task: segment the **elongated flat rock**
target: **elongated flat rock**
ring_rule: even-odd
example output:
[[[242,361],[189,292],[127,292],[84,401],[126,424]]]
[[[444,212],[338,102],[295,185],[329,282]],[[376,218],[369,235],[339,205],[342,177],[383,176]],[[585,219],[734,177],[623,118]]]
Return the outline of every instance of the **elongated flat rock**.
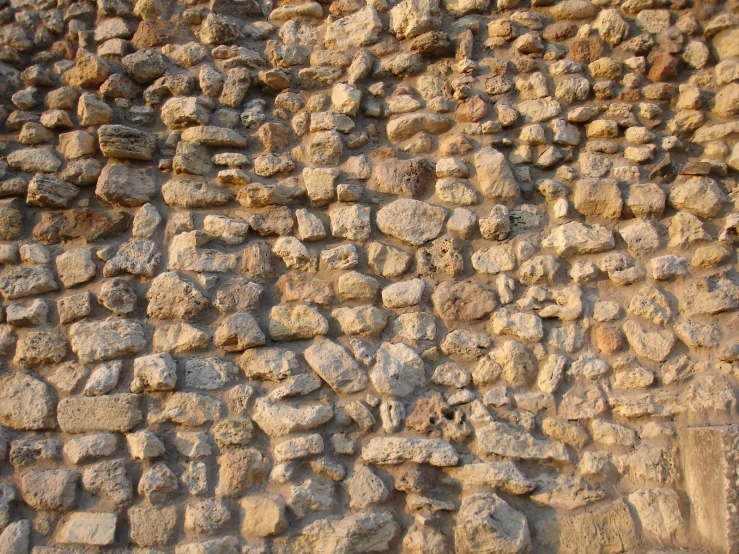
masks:
[[[420,464],[427,464],[439,467],[447,467],[457,465],[459,458],[453,447],[445,441],[440,439],[419,439],[395,437],[377,437],[370,440],[368,444],[363,447],[361,456],[363,460],[369,463],[395,465],[408,461]]]

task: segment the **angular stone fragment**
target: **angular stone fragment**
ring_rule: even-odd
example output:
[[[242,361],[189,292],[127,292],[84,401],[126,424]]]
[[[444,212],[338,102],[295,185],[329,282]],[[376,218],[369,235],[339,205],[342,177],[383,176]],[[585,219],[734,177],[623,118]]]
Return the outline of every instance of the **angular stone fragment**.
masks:
[[[378,211],[376,217],[376,223],[381,232],[415,246],[419,246],[429,240],[436,238],[441,232],[446,215],[446,210],[419,201],[410,199],[398,199],[385,206]]]
[[[116,253],[106,264],[103,268],[103,274],[107,277],[111,277],[121,273],[129,273],[133,275],[141,275],[149,277],[153,277],[161,260],[161,255],[155,243],[149,239],[139,238],[133,238],[121,246]]]
[[[417,388],[423,386],[426,382],[424,361],[409,347],[402,343],[392,344],[385,341],[375,354],[375,363],[370,372],[370,380],[377,391],[381,394],[396,397],[403,397],[408,395]]]
[[[147,171],[143,169],[137,169],[127,164],[109,163],[103,169],[97,181],[95,192],[97,196],[109,204],[117,206],[133,207],[145,205],[157,191],[157,187]]]
[[[280,437],[294,432],[310,430],[321,426],[333,417],[333,408],[329,405],[312,403],[298,406],[283,403],[277,404],[265,397],[261,397],[255,403],[252,417],[255,423],[270,437]]]
[[[528,523],[525,516],[515,510],[508,504],[494,493],[479,493],[464,497],[457,516],[457,525],[455,529],[455,543],[456,551],[460,554],[523,554],[529,551],[531,547]]]
[[[606,251],[615,248],[615,242],[612,232],[608,229],[599,225],[587,226],[577,222],[571,222],[553,228],[548,236],[542,242],[542,247],[553,249],[559,256],[566,257],[578,254],[588,254]]]
[[[353,393],[366,389],[368,381],[367,374],[361,370],[358,363],[342,346],[328,339],[317,339],[304,352],[305,359],[314,371],[338,393]]]
[[[411,461],[418,464],[427,464],[438,467],[456,466],[459,458],[453,447],[445,441],[440,439],[420,439],[393,437],[374,437],[363,447],[361,456],[364,461],[368,463],[384,465],[396,465],[407,461]]]
[[[265,537],[278,534],[287,529],[288,524],[285,512],[285,502],[279,495],[260,494],[245,497],[240,502],[243,517],[241,525],[241,532],[244,537]]]
[[[79,195],[80,189],[74,185],[58,179],[39,173],[34,176],[27,188],[26,204],[42,208],[63,208],[68,207],[72,200]]]
[[[382,23],[374,7],[368,5],[352,14],[334,21],[327,28],[324,41],[327,48],[344,49],[366,45],[377,41],[382,30]]]
[[[489,462],[481,463],[466,464],[454,470],[450,474],[462,483],[463,487],[473,489],[480,486],[487,486],[498,489],[510,494],[522,495],[532,491],[536,487],[535,482],[526,478],[520,471],[513,462]]]
[[[398,529],[398,525],[389,511],[369,512],[351,513],[339,519],[320,519],[305,527],[299,536],[295,537],[274,539],[272,546],[273,554],[292,554],[323,551],[339,554],[361,554],[369,552],[382,552],[387,550]]]
[[[503,154],[492,147],[482,149],[476,153],[473,159],[477,174],[477,180],[483,195],[488,198],[500,203],[511,205],[515,204],[520,196],[520,188]]]
[[[147,313],[150,317],[158,319],[178,319],[191,320],[196,318],[198,314],[209,306],[209,300],[190,283],[181,277],[175,272],[167,272],[158,275],[153,281],[146,296],[149,303],[147,307]]]
[[[147,343],[143,327],[137,322],[124,319],[110,319],[101,321],[84,321],[73,324],[70,328],[70,335],[71,347],[82,363],[92,363],[112,359],[118,357],[137,353],[143,349]]]
[[[537,439],[528,433],[516,429],[504,423],[492,422],[477,434],[478,447],[481,451],[515,459],[547,461],[548,460],[569,463],[570,457],[563,443],[541,439]]]
[[[142,421],[143,417],[139,407],[139,395],[123,393],[104,396],[92,397],[70,397],[62,399],[58,405],[57,418],[61,430],[66,433],[119,432],[127,432]]]
[[[36,267],[11,267],[5,270],[0,276],[0,291],[6,300],[11,300],[58,290],[59,287],[52,273],[45,266],[38,266]]]
[[[302,305],[290,306],[284,305],[277,305],[270,310],[268,328],[269,335],[274,340],[295,340],[308,339],[320,335],[326,335],[328,331],[328,321],[313,307]]]

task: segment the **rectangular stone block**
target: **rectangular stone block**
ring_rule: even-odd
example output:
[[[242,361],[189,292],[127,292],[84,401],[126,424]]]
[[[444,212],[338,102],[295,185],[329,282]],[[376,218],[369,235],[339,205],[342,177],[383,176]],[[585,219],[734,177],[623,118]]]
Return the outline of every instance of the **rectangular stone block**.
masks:
[[[126,432],[142,421],[143,417],[139,407],[139,395],[125,393],[106,396],[92,397],[70,397],[62,399],[59,403],[57,410],[57,420],[62,431],[66,433],[117,432]]]
[[[62,544],[79,544],[101,546],[111,545],[114,541],[117,518],[115,513],[77,512],[69,515],[61,525],[56,537],[56,542]]]
[[[692,529],[700,541],[700,546],[716,554],[739,554],[739,425],[687,428],[680,432],[680,438],[686,490],[691,504],[690,508]]]

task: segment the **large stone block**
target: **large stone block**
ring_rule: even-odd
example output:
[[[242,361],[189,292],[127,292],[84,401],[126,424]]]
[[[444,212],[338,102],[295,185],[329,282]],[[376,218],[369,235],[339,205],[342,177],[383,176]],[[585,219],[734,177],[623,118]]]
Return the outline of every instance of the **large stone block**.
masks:
[[[736,554],[739,549],[739,425],[687,428],[681,431],[680,436],[685,486],[690,501],[691,523],[695,532],[694,539],[700,543],[696,545],[708,549],[711,553],[722,554]]]

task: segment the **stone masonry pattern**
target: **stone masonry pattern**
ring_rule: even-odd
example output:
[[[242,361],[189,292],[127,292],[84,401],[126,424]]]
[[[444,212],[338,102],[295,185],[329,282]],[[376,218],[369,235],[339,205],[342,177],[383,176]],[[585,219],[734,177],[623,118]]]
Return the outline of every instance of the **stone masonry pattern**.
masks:
[[[737,251],[739,232],[739,0],[96,0],[0,0],[0,554],[362,554],[578,554],[739,553],[739,343]]]

